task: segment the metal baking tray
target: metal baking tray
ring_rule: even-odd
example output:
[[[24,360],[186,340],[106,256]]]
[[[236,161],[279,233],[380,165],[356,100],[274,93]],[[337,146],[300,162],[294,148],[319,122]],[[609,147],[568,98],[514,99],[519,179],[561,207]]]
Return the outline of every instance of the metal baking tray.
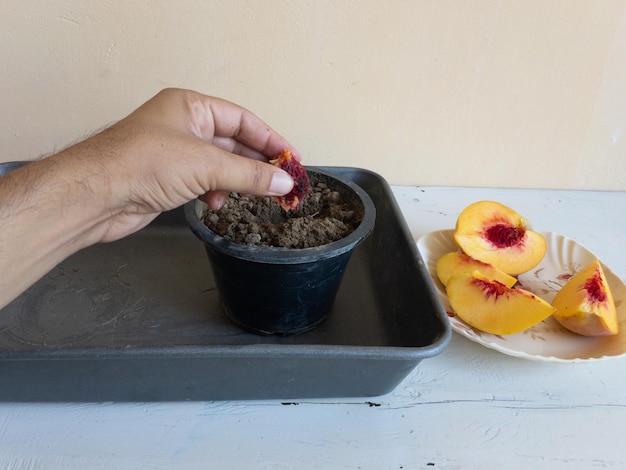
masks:
[[[0,312],[0,401],[71,401],[75,402],[282,399],[369,397],[382,395],[394,389],[422,360],[440,354],[450,341],[450,327],[431,280],[388,184],[376,173],[357,168],[324,167],[365,188],[377,206],[377,219],[373,233],[353,254],[329,318],[313,331],[291,337],[258,336],[233,326],[221,310],[204,247],[187,226],[182,208],[163,214],[142,231],[117,242],[92,246],[68,258]]]

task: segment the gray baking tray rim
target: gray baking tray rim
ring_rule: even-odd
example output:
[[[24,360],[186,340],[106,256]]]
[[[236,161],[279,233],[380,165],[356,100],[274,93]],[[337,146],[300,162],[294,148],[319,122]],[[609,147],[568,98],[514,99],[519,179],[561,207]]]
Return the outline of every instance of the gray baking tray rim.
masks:
[[[182,208],[165,213],[138,233],[117,242],[92,246],[68,258],[0,312],[0,401],[28,401],[65,402],[296,399],[380,396],[391,391],[424,359],[440,354],[450,341],[451,329],[430,277],[387,182],[377,173],[358,168],[322,167],[363,187],[377,207],[377,220],[373,233],[353,254],[329,318],[313,331],[291,337],[260,336],[238,329],[223,315],[203,245],[187,226]],[[14,168],[13,163],[0,165],[0,174]]]

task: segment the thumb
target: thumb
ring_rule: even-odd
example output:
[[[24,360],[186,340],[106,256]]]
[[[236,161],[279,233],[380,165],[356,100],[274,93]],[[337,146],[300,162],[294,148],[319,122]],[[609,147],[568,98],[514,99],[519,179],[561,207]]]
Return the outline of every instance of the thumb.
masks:
[[[279,196],[289,193],[295,185],[292,177],[282,169],[268,163],[251,159],[230,153],[226,158],[221,159],[220,163],[211,173],[211,182],[209,186],[212,189],[200,198],[206,202],[214,209],[221,207],[227,198],[227,194],[231,191],[246,194],[274,196]]]

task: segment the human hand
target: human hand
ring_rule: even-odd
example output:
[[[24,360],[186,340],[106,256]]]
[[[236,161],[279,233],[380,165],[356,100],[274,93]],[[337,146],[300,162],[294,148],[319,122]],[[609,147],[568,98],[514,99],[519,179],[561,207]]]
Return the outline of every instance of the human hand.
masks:
[[[287,173],[265,162],[288,147],[299,161],[301,157],[290,144],[254,114],[232,103],[187,90],[165,89],[124,119],[102,132],[67,150],[81,153],[88,149],[91,154],[101,155],[99,165],[107,182],[107,203],[111,214],[100,241],[109,241],[121,238],[145,226],[161,212],[175,208],[199,196],[215,209],[223,204],[229,191],[263,195],[284,195],[292,189],[293,181]]]

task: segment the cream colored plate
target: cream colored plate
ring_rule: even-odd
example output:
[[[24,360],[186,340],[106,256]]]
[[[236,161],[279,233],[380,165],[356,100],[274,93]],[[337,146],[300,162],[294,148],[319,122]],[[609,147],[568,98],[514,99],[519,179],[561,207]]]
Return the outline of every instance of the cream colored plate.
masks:
[[[436,263],[441,255],[458,249],[453,238],[453,230],[443,230],[429,233],[418,240],[417,245],[438,291],[439,296],[448,314],[452,329],[471,340],[490,348],[509,355],[536,361],[569,363],[594,361],[620,357],[626,355],[626,284],[606,266],[602,265],[614,298],[620,323],[620,331],[617,335],[602,337],[585,337],[570,332],[561,326],[552,317],[520,333],[509,335],[494,335],[482,332],[466,324],[452,312],[444,287],[439,280],[436,273]],[[546,255],[540,264],[532,270],[518,277],[522,286],[551,303],[557,292],[573,274],[593,261],[595,255],[572,239],[550,232],[543,232],[547,245]]]

